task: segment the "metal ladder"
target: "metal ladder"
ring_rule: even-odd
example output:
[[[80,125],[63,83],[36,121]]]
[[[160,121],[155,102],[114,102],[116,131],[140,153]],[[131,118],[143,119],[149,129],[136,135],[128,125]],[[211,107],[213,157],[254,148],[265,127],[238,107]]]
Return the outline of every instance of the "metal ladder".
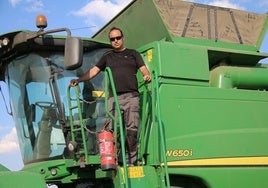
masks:
[[[85,167],[86,162],[88,162],[88,155],[86,139],[85,134],[84,124],[82,114],[82,110],[80,100],[79,90],[80,90],[78,85],[74,87],[68,87],[67,94],[68,101],[69,117],[71,132],[71,143],[75,148],[75,159],[79,159],[79,163],[81,167]],[[70,94],[71,88],[75,88],[75,104],[73,105],[71,99],[72,101]],[[73,112],[75,110],[78,109],[78,124],[76,119],[74,121]]]
[[[105,71],[105,78],[104,76],[105,82],[105,110],[108,115],[114,123],[114,138],[115,142],[117,141],[116,136],[117,138],[117,125],[119,125],[120,142],[122,154],[123,164],[123,170],[122,177],[120,176],[122,182],[124,187],[127,188],[129,187],[129,183],[128,176],[128,172],[126,162],[126,157],[125,138],[123,129],[122,116],[121,116],[119,104],[115,88],[113,77],[110,68],[106,68]],[[81,149],[76,152],[76,158],[79,159],[80,166],[85,166],[85,163],[89,161],[85,135],[84,123],[83,121],[81,105],[80,102],[79,87],[78,85],[72,88],[75,88],[76,95],[75,104],[72,104],[70,95],[70,91],[72,87],[69,86],[67,92],[68,103],[69,111],[69,117],[71,132],[71,142],[74,144],[80,144]],[[109,112],[108,107],[108,101],[109,85],[110,83],[112,95],[114,96],[115,106],[118,116],[117,120],[114,115]],[[75,124],[75,120],[73,118],[73,111],[78,109],[79,119],[79,123]],[[82,137],[82,142],[78,139]],[[75,136],[80,135],[82,136]]]

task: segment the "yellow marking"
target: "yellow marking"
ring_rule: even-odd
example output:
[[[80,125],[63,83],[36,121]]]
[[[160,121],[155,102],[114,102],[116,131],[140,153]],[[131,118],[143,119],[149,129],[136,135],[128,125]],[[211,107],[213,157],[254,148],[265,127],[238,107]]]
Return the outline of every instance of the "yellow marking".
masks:
[[[151,62],[152,60],[153,53],[152,49],[151,49],[147,51],[147,58],[148,62]]]
[[[92,96],[95,97],[99,97],[97,98],[104,97],[105,97],[105,92],[103,91],[99,91],[95,90],[93,91],[92,92]]]
[[[124,170],[125,169],[121,168],[120,169],[122,176],[123,182],[121,183],[125,184],[125,181]]]
[[[180,161],[176,161],[168,162],[168,166],[225,166],[229,165],[233,166],[256,165],[268,165],[268,157],[238,157],[234,158],[218,158],[204,159],[188,160]]]
[[[134,166],[136,167],[128,167],[128,177],[131,178],[140,178],[144,177],[144,173],[143,168],[139,166]]]
[[[145,176],[144,173],[143,168],[140,166],[132,166],[134,167],[130,167],[126,168],[128,169],[128,178],[141,178]],[[121,166],[120,170],[122,174],[124,180],[124,170]]]

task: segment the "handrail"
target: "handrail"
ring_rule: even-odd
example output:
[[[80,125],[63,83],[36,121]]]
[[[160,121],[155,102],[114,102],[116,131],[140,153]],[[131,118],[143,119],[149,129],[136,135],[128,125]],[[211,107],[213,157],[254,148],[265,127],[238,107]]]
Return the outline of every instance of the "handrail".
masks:
[[[153,104],[156,104],[156,108],[157,112],[155,112],[154,106],[152,109],[154,115],[153,116],[153,120],[155,123],[155,119],[157,116],[158,126],[159,124],[160,140],[162,149],[162,153],[163,157],[164,165],[166,173],[166,179],[167,187],[170,188],[170,183],[168,169],[167,163],[166,150],[164,135],[163,125],[162,122],[161,118],[160,107],[159,88],[159,84],[157,75],[156,71],[152,71],[153,79],[152,79],[155,90],[152,91],[155,91],[154,96],[156,96],[156,101],[153,101]]]
[[[125,181],[125,187],[127,188],[129,187],[128,174],[126,162],[126,158],[125,139],[123,127],[121,111],[120,109],[117,95],[113,78],[111,70],[108,66],[105,70],[105,110],[109,117],[113,120],[114,124],[114,132],[115,144],[117,141],[117,120],[118,119],[119,126],[120,132],[120,141],[123,164]],[[108,96],[109,91],[109,87],[111,88],[112,94],[114,98],[115,106],[118,118],[117,118],[116,120],[115,116],[109,112],[108,105],[108,100],[109,94]],[[110,86],[109,84],[110,82]]]
[[[148,89],[147,86],[143,93],[143,97],[142,102],[143,100],[142,107],[142,114],[141,125],[138,134],[139,149],[138,152],[138,159],[141,159],[145,150],[145,143],[148,143],[145,141],[146,133],[148,133],[149,135],[148,128],[146,126],[147,122],[148,124],[149,116],[148,111],[150,107],[149,106],[147,99],[148,93]],[[143,164],[146,162],[142,161],[142,165]],[[143,140],[144,142],[141,141]]]

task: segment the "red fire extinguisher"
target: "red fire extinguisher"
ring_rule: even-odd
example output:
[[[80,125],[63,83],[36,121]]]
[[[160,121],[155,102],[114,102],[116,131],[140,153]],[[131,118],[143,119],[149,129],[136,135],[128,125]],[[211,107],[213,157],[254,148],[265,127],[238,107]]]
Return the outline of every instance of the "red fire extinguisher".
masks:
[[[99,149],[100,153],[101,169],[103,170],[107,170],[116,169],[115,150],[115,144],[113,134],[114,133],[104,130],[100,133],[99,134]]]

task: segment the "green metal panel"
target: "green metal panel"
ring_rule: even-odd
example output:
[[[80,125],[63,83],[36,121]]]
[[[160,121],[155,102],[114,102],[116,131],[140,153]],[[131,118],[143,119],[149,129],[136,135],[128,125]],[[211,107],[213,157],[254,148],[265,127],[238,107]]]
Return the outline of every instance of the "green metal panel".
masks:
[[[13,188],[17,187],[24,188],[47,188],[46,184],[44,180],[41,175],[32,173],[30,172],[18,171],[20,172],[0,172],[0,187],[3,188]]]
[[[167,155],[170,174],[183,174],[200,178],[211,187],[223,188],[230,187],[267,187],[267,182],[264,177],[267,176],[267,162],[268,150],[264,143],[267,141],[268,129],[267,125],[268,119],[266,112],[268,104],[268,96],[267,92],[254,90],[224,89],[191,86],[190,80],[187,86],[168,84],[163,83],[160,87],[160,97],[161,115],[163,123],[165,127],[167,150]]]
[[[216,188],[225,188],[229,187],[234,188],[232,187],[241,188],[261,188],[268,187],[267,174],[267,167],[257,167],[259,168],[253,167],[211,167],[206,168],[194,167],[189,167],[187,168],[183,167],[180,168],[170,168],[170,173],[188,174],[193,180],[197,179],[197,175],[200,179],[199,180],[204,183],[207,187]],[[178,179],[178,177],[175,176],[175,179]]]
[[[180,78],[187,79],[199,80],[208,81],[209,77],[208,56],[207,49],[199,46],[180,43],[168,42],[162,40],[162,41],[152,43],[145,46],[139,49],[143,56],[145,61],[150,69],[156,70],[161,77],[167,77],[176,79]]]
[[[268,103],[268,95],[266,92],[258,91],[231,89],[222,89],[201,87],[172,85],[170,84],[162,84],[160,88],[160,97],[161,105],[169,107],[161,109],[162,119],[166,128],[167,142],[167,150],[187,149],[192,150],[192,154],[187,156],[177,156],[172,154],[169,158],[171,160],[176,160],[195,159],[217,157],[255,156],[264,156],[268,155],[268,149],[262,144],[267,138],[268,128],[267,126],[268,118],[265,113]],[[170,114],[174,115],[170,119]]]

